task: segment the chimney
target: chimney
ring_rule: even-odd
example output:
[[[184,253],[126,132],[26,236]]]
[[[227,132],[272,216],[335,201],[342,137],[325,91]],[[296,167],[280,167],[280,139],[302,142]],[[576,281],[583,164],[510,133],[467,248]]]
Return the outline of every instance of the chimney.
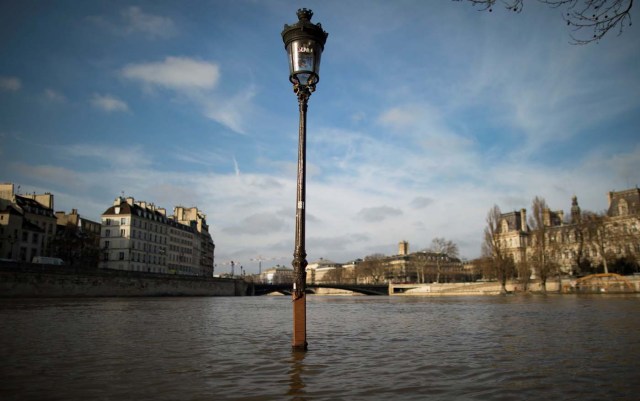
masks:
[[[521,225],[520,230],[526,232],[527,230],[527,222],[526,209],[524,208],[523,207],[520,211],[520,217],[521,221],[520,222]]]
[[[547,227],[551,226],[550,210],[549,208],[545,208],[543,211],[543,226]]]

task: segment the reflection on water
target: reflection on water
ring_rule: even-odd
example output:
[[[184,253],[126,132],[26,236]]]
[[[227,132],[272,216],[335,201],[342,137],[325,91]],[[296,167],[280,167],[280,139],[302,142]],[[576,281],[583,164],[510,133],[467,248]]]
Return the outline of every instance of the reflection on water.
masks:
[[[291,396],[293,400],[307,400],[303,378],[304,370],[304,360],[307,352],[296,351],[292,351],[291,366],[289,371],[290,381],[290,386],[287,395]]]
[[[636,364],[640,356],[640,299],[636,296],[566,296],[455,297],[447,298],[358,297],[308,297],[308,353],[291,353],[291,303],[288,297],[96,299],[40,300],[0,300],[0,399],[101,400],[367,400],[372,399],[433,400],[496,400],[575,399],[579,400],[638,399],[639,386]]]

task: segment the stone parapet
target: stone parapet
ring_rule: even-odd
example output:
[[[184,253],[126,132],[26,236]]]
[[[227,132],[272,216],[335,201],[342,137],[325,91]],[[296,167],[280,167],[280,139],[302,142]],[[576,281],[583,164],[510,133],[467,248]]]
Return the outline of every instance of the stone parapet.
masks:
[[[21,266],[14,264],[0,266],[0,297],[8,298],[17,297],[128,297],[151,296],[229,296],[244,295],[246,291],[246,283],[241,280],[218,278],[212,278],[190,277],[117,271],[91,270],[56,268],[52,266],[41,267]]]

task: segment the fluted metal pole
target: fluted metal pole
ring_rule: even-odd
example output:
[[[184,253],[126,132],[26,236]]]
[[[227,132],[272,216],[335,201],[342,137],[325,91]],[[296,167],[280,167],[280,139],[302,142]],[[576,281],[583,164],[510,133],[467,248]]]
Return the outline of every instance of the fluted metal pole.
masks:
[[[307,351],[306,330],[306,299],[305,295],[306,285],[306,268],[307,264],[305,246],[305,215],[306,181],[306,125],[307,105],[311,92],[309,87],[296,85],[294,89],[298,97],[299,105],[299,136],[297,182],[296,215],[295,249],[293,254],[294,258],[292,262],[294,273],[294,279],[292,296],[293,308],[293,336],[292,347],[294,351]]]

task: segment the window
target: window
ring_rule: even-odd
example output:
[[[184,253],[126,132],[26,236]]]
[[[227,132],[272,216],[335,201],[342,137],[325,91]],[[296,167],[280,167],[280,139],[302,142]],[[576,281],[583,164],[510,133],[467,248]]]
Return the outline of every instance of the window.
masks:
[[[124,260],[124,252],[119,252],[119,260]]]
[[[106,230],[105,231],[105,237],[110,237],[110,230],[108,229]]]
[[[126,235],[126,231],[125,229],[121,229],[120,231],[120,235],[121,237],[125,237]]]
[[[624,216],[628,214],[628,205],[625,199],[621,199],[618,204],[618,213],[620,216]]]
[[[104,248],[107,249],[108,249],[110,245],[110,241],[105,241],[104,244]]]
[[[126,218],[121,218],[120,223],[122,225],[126,224]]]
[[[38,240],[38,234],[36,233],[34,233],[32,237],[32,243],[37,244]]]

